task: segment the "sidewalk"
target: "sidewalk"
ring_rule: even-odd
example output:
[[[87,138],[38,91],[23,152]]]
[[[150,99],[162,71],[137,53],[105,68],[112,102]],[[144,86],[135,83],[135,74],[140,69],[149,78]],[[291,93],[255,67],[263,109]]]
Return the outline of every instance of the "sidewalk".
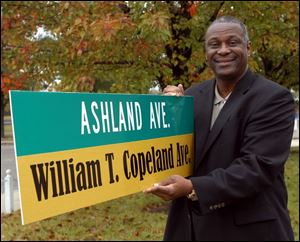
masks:
[[[19,193],[18,189],[17,191],[16,189],[14,192],[14,200],[13,211],[19,210],[20,208]],[[4,213],[5,207],[5,200],[4,193],[1,193],[1,213]]]
[[[291,145],[291,147],[299,147],[299,139],[293,139]]]

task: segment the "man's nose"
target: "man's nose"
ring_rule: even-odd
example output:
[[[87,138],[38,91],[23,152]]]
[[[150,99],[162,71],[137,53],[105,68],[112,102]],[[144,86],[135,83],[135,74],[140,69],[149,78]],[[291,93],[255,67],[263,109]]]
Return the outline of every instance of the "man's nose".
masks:
[[[223,55],[227,54],[231,51],[230,50],[226,44],[227,43],[222,43],[218,51],[218,54]]]

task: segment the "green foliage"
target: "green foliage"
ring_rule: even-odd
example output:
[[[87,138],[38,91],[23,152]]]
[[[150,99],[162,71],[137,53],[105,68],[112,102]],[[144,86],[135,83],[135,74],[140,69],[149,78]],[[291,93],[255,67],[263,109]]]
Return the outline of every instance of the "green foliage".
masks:
[[[16,80],[22,73],[26,73],[26,88],[32,90],[48,88],[64,91],[117,92],[148,93],[148,88],[158,83],[163,87],[168,84],[184,83],[186,88],[194,82],[199,82],[211,77],[213,72],[206,66],[204,50],[204,35],[208,25],[219,15],[233,15],[244,21],[248,28],[252,46],[252,57],[249,64],[254,70],[287,87],[298,90],[298,20],[299,2],[294,1],[159,1],[33,1],[4,1],[0,3],[2,8],[1,23],[1,71]],[[38,27],[43,27],[49,36],[36,36]],[[53,82],[57,78],[61,83]]]

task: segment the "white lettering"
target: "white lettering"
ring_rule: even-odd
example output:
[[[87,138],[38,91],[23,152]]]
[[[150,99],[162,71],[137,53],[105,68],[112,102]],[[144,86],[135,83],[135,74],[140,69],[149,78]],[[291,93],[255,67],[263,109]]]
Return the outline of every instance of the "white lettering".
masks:
[[[119,131],[118,127],[115,127],[114,112],[113,108],[113,104],[114,103],[110,102],[110,108],[112,119],[111,117],[112,123],[112,131],[114,132],[118,132]]]
[[[108,108],[108,104],[109,103],[105,102],[104,101],[105,105],[105,109],[104,111],[103,103],[103,102],[101,102],[100,102],[102,113],[101,112],[102,116],[102,124],[104,134],[105,132],[110,132],[109,114]],[[106,127],[107,125],[107,131],[106,131]],[[106,125],[105,124],[106,122]]]
[[[85,134],[84,133],[84,127],[88,128],[87,129],[88,134],[90,134],[90,130],[88,118],[86,110],[85,104],[82,100],[81,111],[81,135]]]
[[[100,131],[100,126],[98,117],[95,111],[95,109],[98,109],[98,106],[96,102],[94,100],[91,104],[91,107],[92,113],[95,119],[96,123],[96,125],[92,125],[93,130],[95,133],[99,133]]]
[[[133,103],[135,104],[135,110],[136,122],[137,130],[141,130],[142,126],[142,116],[140,104],[137,102]]]
[[[122,130],[122,126],[124,126],[124,131],[128,131],[127,130],[125,119],[123,108],[122,104],[123,103],[119,102],[119,128],[121,132]]]
[[[161,104],[162,110],[162,114],[163,128],[168,128],[169,126],[170,125],[166,124],[165,120],[166,114],[165,109],[164,111],[165,104],[166,106],[165,102],[162,102]]]
[[[156,128],[155,116],[152,104],[152,102],[150,102],[150,129],[153,129],[153,125],[155,130]]]
[[[127,111],[128,123],[128,129],[131,130],[135,130],[134,117],[133,108],[133,104],[131,101],[130,103],[126,102]]]

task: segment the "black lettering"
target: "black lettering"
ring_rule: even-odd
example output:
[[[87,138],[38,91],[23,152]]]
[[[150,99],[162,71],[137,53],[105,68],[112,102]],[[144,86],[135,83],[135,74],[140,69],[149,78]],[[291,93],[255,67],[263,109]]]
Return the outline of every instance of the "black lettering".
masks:
[[[153,169],[152,170],[152,166],[151,168],[149,163],[153,160],[151,160],[151,153],[148,151],[146,154],[146,160],[147,170],[149,174],[151,174]]]
[[[92,161],[87,161],[86,164],[87,168],[88,184],[88,188],[92,188],[94,187],[101,186],[102,184],[101,175],[100,164],[99,160],[94,161],[96,162]]]
[[[56,180],[55,168],[53,167],[51,167],[50,170],[52,183],[52,187],[53,193],[52,197],[57,197],[58,195],[57,193]],[[50,166],[53,166],[54,165],[54,161],[51,161],[50,164]]]
[[[64,171],[65,183],[65,187],[66,189],[65,194],[69,194],[70,193],[69,184],[69,178],[68,173],[67,160],[63,160],[62,162],[63,162]]]
[[[162,159],[161,150],[157,150],[156,152],[157,160],[156,158],[157,171],[159,172],[163,170]]]
[[[46,170],[46,175],[45,175],[43,167],[44,164],[40,163],[42,164],[35,165],[31,165],[30,168],[31,168],[33,177],[38,201],[41,201],[42,192],[43,192],[44,198],[46,201],[48,198],[48,163],[45,164]],[[38,165],[38,172],[36,168]],[[38,176],[37,172],[38,173],[40,174]]]
[[[123,166],[126,179],[130,179],[131,175],[131,173],[132,172],[128,171],[127,162],[127,158],[129,158],[129,152],[127,149],[125,152],[124,150],[123,157]]]
[[[137,169],[138,164],[137,163],[137,159],[135,155],[133,154],[132,154],[130,159],[131,169],[132,175],[134,178],[137,177],[138,173],[138,167]]]
[[[152,157],[153,165],[154,173],[156,173],[157,172],[156,167],[155,151],[155,150],[153,146],[151,147],[152,153]]]
[[[76,171],[78,171],[77,178],[77,187],[79,191],[84,190],[82,189],[86,190],[87,189],[86,178],[85,171],[85,167],[83,163],[78,163],[76,166]]]
[[[173,148],[172,144],[170,144],[170,148],[168,150],[168,154],[169,166],[170,168],[174,168],[174,164],[173,153]]]
[[[140,152],[142,153],[138,153],[138,160],[139,166],[140,180],[141,180],[145,179],[142,177],[146,174],[146,170],[145,159],[144,153]]]
[[[115,182],[114,179],[113,171],[112,162],[114,158],[114,154],[112,153],[107,153],[106,155],[105,153],[106,161],[108,161],[109,170],[110,180],[110,184]]]
[[[59,189],[59,196],[64,195],[64,191],[63,184],[61,165],[60,161],[56,161],[58,175]]]
[[[70,164],[69,165],[71,176],[72,189],[72,193],[76,192],[77,191],[76,189],[75,176],[74,169],[74,165],[70,163],[74,162],[73,161],[72,157],[69,161]]]
[[[188,149],[188,145],[185,145],[185,163],[187,164],[190,162],[190,158],[188,161],[187,155],[188,157],[189,150]]]

